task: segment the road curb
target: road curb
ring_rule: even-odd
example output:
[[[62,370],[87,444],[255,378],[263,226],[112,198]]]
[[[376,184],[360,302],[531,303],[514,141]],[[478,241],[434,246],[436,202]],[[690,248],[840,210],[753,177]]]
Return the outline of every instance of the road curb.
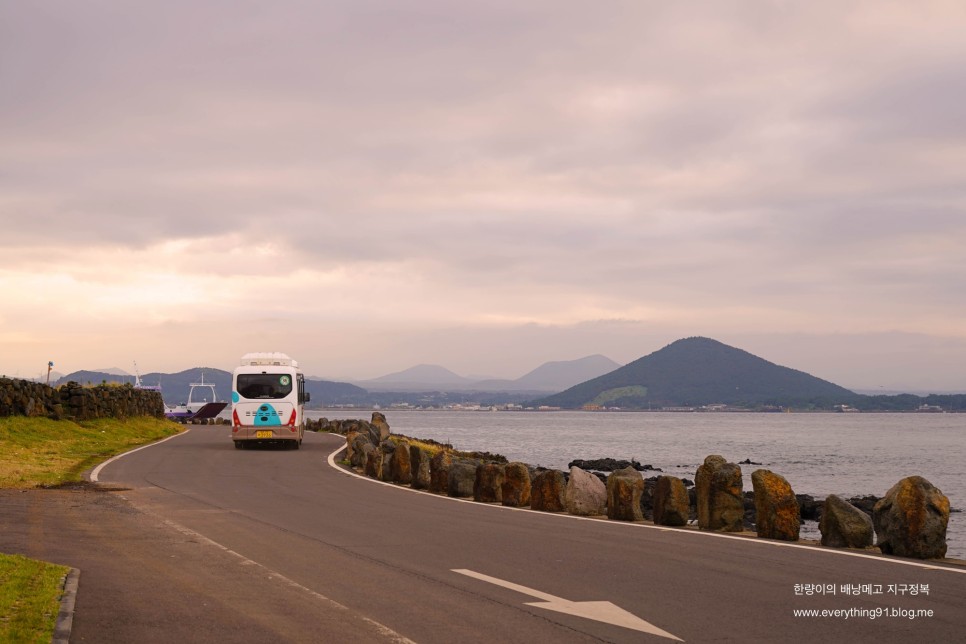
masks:
[[[58,614],[51,644],[68,644],[72,628],[76,597],[79,583],[80,570],[72,567],[65,577],[63,586],[64,590],[61,600],[60,610]]]

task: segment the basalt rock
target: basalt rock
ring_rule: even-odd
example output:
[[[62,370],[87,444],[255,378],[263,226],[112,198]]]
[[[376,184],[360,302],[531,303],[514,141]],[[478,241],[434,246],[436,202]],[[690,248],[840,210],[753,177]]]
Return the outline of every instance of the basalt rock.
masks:
[[[380,481],[391,482],[393,479],[393,467],[392,463],[396,449],[396,445],[392,441],[386,440],[379,445],[378,450],[382,455],[382,467],[378,477]]]
[[[703,465],[697,469],[695,484],[698,524],[701,529],[718,531],[739,532],[743,530],[744,505],[742,475],[740,467],[733,463],[728,463],[722,456],[712,455],[706,458]]]
[[[370,449],[363,448],[366,458],[364,469],[365,475],[376,479],[382,479],[382,473],[384,460],[383,459],[384,453],[378,448],[370,446]]]
[[[367,443],[372,445],[368,432],[353,431],[346,434],[346,459],[354,466],[359,466],[363,464],[360,460],[360,452],[362,445]]]
[[[379,412],[373,412],[370,424],[379,432],[379,440],[380,442],[389,438],[390,434],[390,427],[384,415]]]
[[[644,465],[633,459],[629,460],[620,460],[612,458],[603,458],[601,459],[575,459],[568,464],[568,468],[578,467],[586,471],[612,472],[621,469],[625,469],[630,467],[638,471],[662,471],[653,467],[649,464]]]
[[[393,482],[404,484],[410,484],[412,481],[412,474],[410,452],[410,447],[408,443],[404,441],[400,441],[397,445],[392,455],[391,466],[391,477]]]
[[[488,503],[502,503],[502,489],[505,478],[505,466],[501,464],[484,463],[478,466],[476,470],[476,475],[473,490],[474,501]]]
[[[677,477],[669,476],[659,476],[655,486],[653,502],[653,518],[655,525],[682,526],[687,524],[690,513],[690,503],[688,491],[683,481]]]
[[[857,496],[847,499],[848,503],[857,508],[865,513],[871,518],[875,505],[881,498],[873,495],[865,495],[863,496]]]
[[[361,469],[363,473],[369,476],[374,476],[368,472],[369,464],[370,454],[376,452],[376,448],[370,443],[366,441],[361,443],[354,455],[358,463],[353,462],[352,465]]]
[[[756,514],[756,525],[758,537],[795,542],[799,539],[800,521],[800,509],[792,488],[785,478],[768,470],[760,469],[754,471],[751,476],[754,489],[754,498]]]
[[[819,521],[822,511],[824,502],[815,500],[813,496],[805,494],[797,494],[796,497],[799,505],[801,520]]]
[[[413,489],[429,489],[431,483],[430,464],[431,455],[428,451],[415,445],[410,445],[409,449],[410,453],[410,463],[412,476],[411,485]]]
[[[519,462],[511,462],[505,466],[503,484],[501,488],[502,504],[511,507],[529,507],[531,502],[531,478],[527,465]]]
[[[605,514],[607,497],[606,488],[599,478],[587,472],[576,466],[571,466],[569,479],[566,485],[564,493],[564,503],[567,513],[583,516],[592,516]]]
[[[639,471],[630,467],[613,472],[608,478],[606,487],[607,495],[607,515],[610,519],[626,521],[638,521],[643,520],[640,501],[644,488],[644,481]]]
[[[452,458],[448,452],[440,451],[430,459],[430,483],[429,490],[434,493],[445,495],[448,494],[449,486],[448,478],[450,469],[452,464]]]
[[[947,548],[946,537],[950,508],[949,500],[942,492],[921,476],[910,476],[895,484],[873,508],[873,522],[877,538],[877,544],[883,553],[922,559],[941,558],[945,556]]]
[[[864,548],[873,545],[873,523],[867,514],[857,507],[835,495],[829,495],[825,500],[824,506],[819,524],[822,545],[833,547]]]
[[[344,420],[333,420],[328,422],[327,429],[334,433],[341,433],[346,435],[353,434],[365,434],[374,446],[378,446],[383,439],[380,436],[378,430],[365,420],[353,419],[348,419]]]
[[[452,497],[471,497],[474,493],[474,486],[476,478],[477,463],[472,461],[458,460],[451,464],[448,474],[448,495]]]
[[[531,483],[531,496],[530,505],[531,509],[548,512],[561,512],[565,511],[564,496],[566,482],[563,472],[556,470],[545,470],[538,473]]]

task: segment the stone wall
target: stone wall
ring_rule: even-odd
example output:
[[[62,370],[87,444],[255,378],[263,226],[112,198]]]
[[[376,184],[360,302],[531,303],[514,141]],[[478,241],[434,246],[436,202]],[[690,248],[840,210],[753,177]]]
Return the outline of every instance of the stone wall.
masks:
[[[70,382],[56,389],[41,383],[3,377],[0,381],[0,416],[28,416],[61,419],[87,420],[106,417],[123,418],[138,416],[150,416],[161,418],[164,414],[164,404],[159,391],[136,389],[130,385],[112,385],[104,384],[91,387],[82,386],[75,382]]]

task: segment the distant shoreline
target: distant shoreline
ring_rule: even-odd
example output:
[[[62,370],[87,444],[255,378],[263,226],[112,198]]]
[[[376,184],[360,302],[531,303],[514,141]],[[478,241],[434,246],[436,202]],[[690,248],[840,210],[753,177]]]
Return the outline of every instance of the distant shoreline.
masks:
[[[680,414],[779,414],[783,413],[804,414],[844,415],[851,413],[872,414],[913,414],[929,416],[966,413],[966,410],[923,411],[915,410],[870,410],[851,412],[843,412],[822,409],[812,410],[793,410],[782,411],[741,409],[712,411],[697,409],[690,410],[676,409],[606,409],[596,410],[555,408],[551,409],[506,409],[498,407],[474,408],[402,407],[386,406],[335,406],[305,409],[311,412],[338,411],[364,412],[369,411],[415,412],[440,412],[485,413],[499,412],[508,413],[586,413],[591,414],[614,413],[641,413],[650,414],[657,413]]]

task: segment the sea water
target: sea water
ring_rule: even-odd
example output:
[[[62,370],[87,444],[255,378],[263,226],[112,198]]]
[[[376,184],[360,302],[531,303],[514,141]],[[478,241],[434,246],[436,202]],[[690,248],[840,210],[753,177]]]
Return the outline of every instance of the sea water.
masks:
[[[639,461],[674,476],[693,480],[698,467],[709,454],[719,454],[731,462],[752,461],[754,465],[742,465],[745,490],[752,490],[750,475],[755,469],[766,468],[785,477],[797,494],[809,494],[821,499],[832,493],[846,498],[871,494],[880,497],[901,478],[917,474],[927,479],[948,497],[953,508],[947,533],[948,557],[966,559],[966,519],[960,510],[966,509],[966,471],[961,464],[966,451],[966,414],[922,413],[813,413],[507,412],[384,411],[393,432],[450,443],[458,449],[496,452],[512,460],[564,470],[572,459],[614,458]],[[310,417],[368,418],[371,412],[332,410],[309,413]],[[803,537],[819,538],[815,523],[803,524]],[[646,477],[659,472],[645,472]]]

